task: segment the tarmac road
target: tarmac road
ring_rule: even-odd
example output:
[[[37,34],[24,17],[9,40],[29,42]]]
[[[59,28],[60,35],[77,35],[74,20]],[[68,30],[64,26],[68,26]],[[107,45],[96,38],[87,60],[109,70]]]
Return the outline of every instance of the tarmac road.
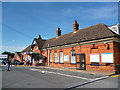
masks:
[[[69,71],[61,70],[52,69],[44,68],[26,67],[20,67],[14,66],[10,68],[10,72],[9,70],[8,72],[6,66],[3,66],[2,69],[2,88],[56,88],[67,89],[84,88],[118,88],[118,77],[112,77],[106,76],[99,74],[92,74],[80,72]]]

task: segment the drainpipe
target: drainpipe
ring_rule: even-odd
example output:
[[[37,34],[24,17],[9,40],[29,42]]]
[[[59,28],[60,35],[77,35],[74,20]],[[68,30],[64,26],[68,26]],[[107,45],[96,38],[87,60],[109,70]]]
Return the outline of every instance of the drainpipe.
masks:
[[[49,67],[50,55],[50,50],[48,48],[48,67]]]

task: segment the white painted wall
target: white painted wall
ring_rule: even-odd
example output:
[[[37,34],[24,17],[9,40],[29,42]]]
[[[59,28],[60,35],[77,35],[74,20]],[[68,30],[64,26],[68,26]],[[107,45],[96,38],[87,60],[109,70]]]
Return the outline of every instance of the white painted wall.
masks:
[[[109,26],[108,28],[117,34],[120,34],[120,24],[115,24],[117,25]]]

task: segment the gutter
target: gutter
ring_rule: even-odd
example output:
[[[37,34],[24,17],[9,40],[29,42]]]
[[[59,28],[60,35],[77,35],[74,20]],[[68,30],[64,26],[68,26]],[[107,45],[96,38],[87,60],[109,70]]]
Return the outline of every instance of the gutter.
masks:
[[[99,39],[87,40],[88,41],[75,42],[74,44],[72,43],[66,44],[55,46],[51,47],[53,46],[49,47],[47,47],[40,50],[44,50],[43,51],[47,49],[50,49],[55,48],[53,49],[58,48],[64,48],[62,47],[66,48],[64,47],[70,47],[82,45],[87,45],[101,43],[114,41],[116,42],[120,42],[120,39],[113,36],[112,37],[104,38],[106,39],[103,38]]]

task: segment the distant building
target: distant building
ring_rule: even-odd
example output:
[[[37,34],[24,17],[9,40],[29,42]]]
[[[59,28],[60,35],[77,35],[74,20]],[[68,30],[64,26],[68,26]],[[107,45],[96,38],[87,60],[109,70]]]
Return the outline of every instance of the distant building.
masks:
[[[120,35],[117,34],[112,31],[113,26],[109,27],[102,23],[85,28],[79,30],[79,25],[76,20],[75,22],[74,20],[73,28],[73,32],[68,33],[63,35],[61,35],[61,31],[59,27],[57,28],[56,33],[57,34],[56,37],[47,40],[43,40],[40,36],[38,38],[34,38],[33,43],[32,41],[31,45],[24,49],[21,53],[22,60],[25,59],[23,60],[30,58],[31,62],[33,62],[33,58],[36,62],[37,61],[39,60],[41,56],[45,56],[46,59],[42,59],[45,60],[45,64],[46,66],[55,67],[74,68],[72,69],[86,70],[90,71],[91,70],[105,72],[115,72],[113,71],[119,72],[120,70]],[[111,27],[111,31],[110,29]]]
[[[108,28],[117,34],[119,34],[120,36],[120,24],[115,24],[117,25],[108,26]]]
[[[15,60],[21,61],[21,52],[15,52],[14,59]]]

